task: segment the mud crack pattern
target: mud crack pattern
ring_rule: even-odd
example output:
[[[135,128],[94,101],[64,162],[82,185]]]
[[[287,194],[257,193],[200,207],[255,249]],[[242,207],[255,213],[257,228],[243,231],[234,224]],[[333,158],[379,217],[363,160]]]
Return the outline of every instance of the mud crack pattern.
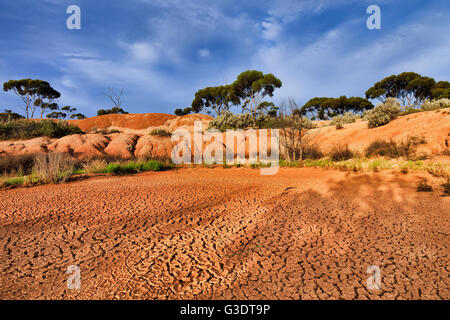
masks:
[[[0,298],[5,299],[212,299],[449,299],[449,197],[441,197],[438,191],[428,194],[415,192],[417,176],[385,173],[358,174],[312,169],[281,169],[276,176],[260,176],[259,171],[241,168],[225,169],[205,169],[180,170],[123,177],[101,177],[66,184],[0,191]],[[81,272],[81,290],[68,290],[66,269],[71,265],[79,265]],[[381,290],[371,290],[366,287],[368,265],[378,265],[381,271]]]

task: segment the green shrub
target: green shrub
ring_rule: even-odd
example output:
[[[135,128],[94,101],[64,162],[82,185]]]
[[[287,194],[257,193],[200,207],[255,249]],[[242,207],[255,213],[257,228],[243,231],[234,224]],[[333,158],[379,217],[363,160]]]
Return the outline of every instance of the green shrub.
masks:
[[[18,186],[23,185],[25,181],[24,177],[15,177],[7,179],[4,183],[4,185],[9,186]]]
[[[106,173],[110,173],[117,174],[117,175],[129,173],[133,173],[137,172],[137,171],[133,169],[131,171],[129,164],[128,166],[124,164],[116,163],[110,163],[106,166],[105,171]]]
[[[161,162],[153,160],[149,160],[149,161],[142,163],[141,164],[140,171],[159,171],[161,170],[163,166]]]
[[[0,122],[8,122],[13,120],[24,119],[24,118],[22,115],[15,113],[10,110],[4,110],[9,112],[6,112],[0,113]]]
[[[149,160],[145,162],[136,162],[132,161],[124,163],[119,163],[117,162],[113,163],[109,163],[104,169],[103,173],[111,173],[119,175],[136,173],[146,171],[160,171],[163,167],[162,163],[158,161],[154,160]]]
[[[351,112],[347,112],[342,115],[333,117],[331,121],[330,120],[330,125],[335,125],[336,127],[336,129],[342,129],[344,124],[353,123],[354,123],[359,116],[354,114]]]
[[[342,161],[350,159],[354,157],[354,152],[349,149],[348,145],[343,145],[345,146],[339,145],[335,146],[334,146],[330,153],[330,158],[334,161]]]
[[[441,98],[441,99],[430,101],[428,100],[423,103],[421,107],[421,110],[424,111],[429,111],[441,109],[450,107],[450,99],[445,98]]]
[[[401,108],[400,104],[396,98],[387,98],[386,102],[378,105],[373,109],[365,112],[363,116],[363,120],[368,120],[368,124],[369,128],[372,128],[384,125],[395,119],[401,112]]]
[[[171,133],[169,131],[162,129],[153,129],[150,133],[150,135],[159,136],[171,136]]]
[[[30,139],[31,138],[45,136],[53,138],[59,138],[67,135],[84,133],[81,129],[64,121],[42,120],[38,121],[28,120],[13,120],[15,121],[0,122],[0,140]]]
[[[220,115],[215,119],[211,120],[209,124],[209,128],[215,128],[221,131],[226,131],[226,129],[244,129],[253,126],[253,121],[251,115],[247,113],[238,114],[234,114],[228,111]]]

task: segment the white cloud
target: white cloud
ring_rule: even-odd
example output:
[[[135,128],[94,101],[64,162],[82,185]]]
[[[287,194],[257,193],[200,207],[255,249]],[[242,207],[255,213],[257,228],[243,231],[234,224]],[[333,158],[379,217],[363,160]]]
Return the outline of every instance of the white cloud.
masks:
[[[61,83],[64,87],[71,88],[77,88],[76,84],[70,79],[66,76],[65,76],[61,79]]]
[[[210,57],[210,51],[208,49],[204,48],[203,48],[199,50],[198,49],[198,54],[200,58],[206,58]]]
[[[268,13],[273,17],[280,20],[284,23],[288,23],[298,18],[299,15],[303,13],[318,13],[332,6],[336,6],[353,1],[359,1],[357,0],[274,0],[271,6],[268,10]]]
[[[261,23],[262,29],[263,27],[262,34],[263,38],[267,39],[268,40],[277,40],[281,31],[282,31],[282,28],[279,22],[277,22],[275,18],[269,18],[267,19]]]
[[[432,23],[433,18],[426,17],[425,21],[408,23],[378,38],[376,42],[355,43],[354,30],[360,25],[361,21],[349,21],[342,25],[325,33],[308,46],[302,47],[297,44],[288,42],[278,43],[273,46],[260,47],[254,58],[255,62],[253,67],[273,73],[283,81],[283,86],[276,94],[278,98],[293,97],[302,103],[315,96],[330,96],[351,95],[364,96],[365,91],[375,82],[391,74],[396,74],[406,71],[412,71],[441,80],[448,78],[448,70],[450,70],[450,58],[445,53],[450,51],[450,36],[447,32],[443,32],[444,26]]]
[[[159,54],[160,49],[158,45],[143,41],[139,42],[129,43],[122,41],[118,41],[118,45],[123,48],[127,50],[129,54],[131,59],[139,63],[156,63],[158,60],[160,53]]]

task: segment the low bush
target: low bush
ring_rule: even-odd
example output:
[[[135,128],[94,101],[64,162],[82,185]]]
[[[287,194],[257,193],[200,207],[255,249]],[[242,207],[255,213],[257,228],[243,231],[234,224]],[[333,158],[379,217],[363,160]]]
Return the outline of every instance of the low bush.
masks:
[[[427,169],[430,174],[436,177],[449,178],[450,178],[450,174],[448,168],[449,167],[439,163],[438,164],[430,165],[429,166]]]
[[[336,127],[336,129],[342,129],[344,124],[353,123],[354,123],[359,116],[354,114],[351,112],[347,112],[342,115],[333,117],[329,124],[331,125],[335,125]]]
[[[13,120],[15,121],[0,122],[0,140],[6,140],[27,139],[44,136],[54,138],[59,138],[67,135],[84,133],[81,129],[76,126],[69,124],[65,121],[42,120],[38,121],[28,120]]]
[[[67,181],[72,175],[74,171],[75,165],[73,160],[67,154],[59,153],[50,153],[46,154],[41,154],[36,156],[34,160],[33,174],[37,177],[38,181],[42,183],[58,183]]]
[[[303,159],[308,159],[315,160],[323,158],[324,156],[322,152],[319,147],[315,144],[311,144],[306,146],[305,146],[303,150]]]
[[[103,159],[94,159],[94,160],[82,164],[81,166],[83,171],[88,174],[104,172],[107,165],[107,162]]]
[[[99,129],[94,127],[90,131],[91,133],[107,135],[108,134],[121,133],[121,131],[116,129],[109,129],[103,128]]]
[[[226,129],[244,129],[253,126],[253,121],[251,115],[247,113],[237,114],[230,112],[225,112],[219,116],[211,121],[210,121],[208,129],[213,128],[217,129],[221,131],[226,131]]]
[[[163,168],[163,164],[161,162],[154,160],[149,160],[145,162],[137,162],[131,161],[124,163],[110,163],[104,168],[103,173],[111,173],[119,175],[136,173],[146,171],[159,171]]]
[[[350,159],[354,157],[355,156],[354,152],[349,149],[348,145],[335,145],[330,152],[330,158],[334,161],[342,161]]]
[[[396,98],[387,98],[386,102],[383,103],[376,106],[374,109],[364,112],[363,117],[364,120],[368,120],[368,124],[369,128],[372,128],[384,125],[395,119],[399,115],[401,114],[401,108],[400,104]]]
[[[417,187],[417,192],[432,192],[433,190],[431,185],[428,185],[427,181],[424,177],[423,179],[421,179]]]
[[[160,171],[163,167],[162,163],[158,161],[153,160],[149,160],[149,161],[141,163],[138,163],[139,172],[140,171]]]
[[[421,107],[421,110],[424,111],[431,111],[446,108],[450,107],[450,99],[444,98],[436,100],[431,101],[429,100],[428,100],[423,103]]]
[[[446,196],[450,196],[450,178],[447,178],[447,182],[443,184],[444,190],[444,195]]]
[[[25,181],[24,177],[12,177],[14,178],[10,178],[4,181],[4,185],[8,187],[13,186],[20,186],[24,184],[25,182]]]
[[[9,110],[4,110],[10,112],[6,112],[0,113],[0,122],[8,122],[14,120],[23,119],[25,118],[21,115],[13,112]]]
[[[171,133],[169,131],[162,129],[155,129],[150,132],[150,135],[159,136],[171,136]]]
[[[404,157],[408,159],[412,158],[416,153],[416,147],[427,142],[422,138],[414,137],[416,136],[410,137],[408,136],[405,140],[398,142],[392,140],[388,141],[382,140],[377,140],[373,142],[367,147],[366,152],[366,156],[384,156],[394,158]]]
[[[31,154],[26,154],[22,155],[4,155],[0,156],[0,174],[10,173],[12,172],[16,172],[20,170],[26,173],[30,173],[34,165],[34,159],[35,155]]]

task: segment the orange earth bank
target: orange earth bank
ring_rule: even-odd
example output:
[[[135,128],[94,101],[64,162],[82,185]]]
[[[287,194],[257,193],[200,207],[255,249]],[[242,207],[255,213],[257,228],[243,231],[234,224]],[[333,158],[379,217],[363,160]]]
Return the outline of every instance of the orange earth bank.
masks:
[[[92,133],[67,136],[59,139],[39,138],[22,141],[0,141],[0,155],[36,153],[52,151],[57,152],[67,152],[80,159],[94,157],[110,156],[121,157],[125,159],[134,157],[169,158],[172,148],[175,143],[170,141],[170,136],[153,136],[148,134],[155,128],[163,129],[171,133],[178,129],[188,129],[192,134],[194,121],[201,121],[203,130],[207,129],[211,117],[198,114],[180,117],[164,114],[116,114],[100,116],[81,120],[71,120],[70,122],[78,126],[86,132],[93,132],[97,130],[119,130],[121,133]],[[310,134],[314,141],[325,154],[334,146],[348,144],[351,150],[362,152],[372,142],[376,140],[388,140],[392,139],[398,141],[404,140],[409,136],[414,136],[425,139],[426,143],[418,147],[419,153],[434,157],[448,152],[450,143],[450,115],[446,112],[429,111],[403,116],[382,127],[368,129],[366,121],[358,121],[354,123],[344,125],[343,129],[338,130],[333,126],[324,126],[311,130]]]

